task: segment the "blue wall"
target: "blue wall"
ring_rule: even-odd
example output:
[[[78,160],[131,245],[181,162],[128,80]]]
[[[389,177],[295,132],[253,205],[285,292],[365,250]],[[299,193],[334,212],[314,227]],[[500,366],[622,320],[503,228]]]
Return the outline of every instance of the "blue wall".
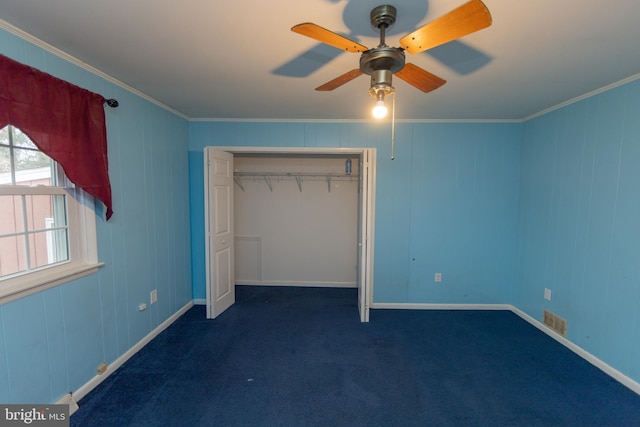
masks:
[[[388,123],[298,123],[191,122],[189,126],[193,294],[196,299],[205,299],[204,221],[203,192],[203,149],[207,146],[369,147],[377,149],[377,172],[374,271],[374,302],[390,303],[509,303],[515,283],[517,206],[518,200],[521,124],[509,123],[434,123],[416,124],[398,123],[396,131],[396,160],[390,160],[390,128]],[[434,283],[433,278],[436,271],[443,274],[443,283]]]
[[[541,321],[543,309],[548,309],[568,320],[568,339],[640,383],[640,122],[640,79],[581,101],[527,122],[525,126],[521,165],[522,170],[518,230],[519,251],[518,286],[513,305]],[[544,287],[552,290],[552,301],[543,300]]]
[[[97,229],[99,259],[107,264],[98,273],[0,306],[0,403],[53,403],[70,391],[76,390],[93,378],[100,362],[111,363],[192,299],[191,290],[188,191],[188,125],[187,121],[89,72],[7,32],[0,30],[0,53],[120,102],[118,109],[106,108],[110,170],[115,214],[109,222],[104,223],[102,207],[98,208]],[[137,309],[139,302],[149,303],[149,292],[158,288],[158,302],[141,313]]]

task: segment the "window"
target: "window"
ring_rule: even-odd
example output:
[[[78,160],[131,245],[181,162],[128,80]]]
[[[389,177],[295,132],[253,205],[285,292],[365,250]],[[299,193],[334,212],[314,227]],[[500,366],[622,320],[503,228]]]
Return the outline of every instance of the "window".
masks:
[[[62,169],[51,159],[39,150],[26,134],[16,127],[9,125],[0,130],[0,302],[6,302],[93,272],[101,265],[97,262],[95,227],[95,214],[88,206],[93,206],[93,198],[71,184],[66,178]]]

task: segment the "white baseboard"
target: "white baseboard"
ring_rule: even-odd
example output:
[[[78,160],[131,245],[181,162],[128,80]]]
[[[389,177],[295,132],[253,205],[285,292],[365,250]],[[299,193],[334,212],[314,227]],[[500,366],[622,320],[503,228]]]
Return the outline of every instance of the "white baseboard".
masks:
[[[69,397],[65,396],[62,401],[71,398],[76,402],[80,400],[96,387],[134,355],[153,339],[168,327],[193,306],[193,301],[191,301],[184,306],[143,338],[126,352],[109,365],[104,373],[97,375],[73,393]]]
[[[284,281],[236,281],[235,285],[244,286],[281,286],[288,287],[286,286],[295,287],[319,287],[342,288],[357,288],[357,282],[314,282]]]
[[[401,309],[424,310],[509,310],[566,347],[634,392],[640,395],[640,384],[576,344],[569,340],[559,335],[540,322],[514,306],[509,304],[432,304],[410,303],[372,303],[371,309]]]
[[[206,298],[203,298],[199,299],[194,299],[193,302],[194,305],[206,305]]]
[[[60,400],[55,403],[58,404],[65,404],[69,406],[69,416],[73,415],[79,408],[78,404],[77,403],[72,394],[73,393],[69,393],[65,395],[64,395]]]
[[[565,346],[572,351],[625,386],[640,395],[640,384],[616,369],[571,341],[556,333],[542,323],[514,306],[511,306],[511,311],[549,336]]]
[[[511,310],[512,305],[504,304],[443,304],[421,303],[371,303],[371,309],[401,309],[424,310]]]

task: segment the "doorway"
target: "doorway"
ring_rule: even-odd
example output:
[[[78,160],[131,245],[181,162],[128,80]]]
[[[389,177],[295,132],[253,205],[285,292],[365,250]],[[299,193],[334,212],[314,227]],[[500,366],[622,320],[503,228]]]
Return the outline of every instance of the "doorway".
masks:
[[[287,284],[288,270],[296,270],[290,282],[313,286],[349,286],[358,288],[358,305],[361,321],[367,322],[372,297],[374,196],[375,192],[375,149],[227,147],[206,147],[205,152],[205,205],[207,318],[215,318],[235,301],[235,284]],[[350,186],[353,190],[353,206],[334,205],[333,209],[324,211],[335,226],[313,236],[313,223],[305,224],[305,211],[311,217],[330,201],[351,205],[347,200]],[[289,260],[292,268],[271,268],[272,260],[264,270],[278,272],[277,280],[266,283],[261,276],[263,269],[262,235],[268,235],[269,249],[268,256],[272,258],[278,252],[288,253],[291,259],[280,260],[280,266],[286,266]],[[248,192],[259,198],[267,198],[272,204],[282,205],[284,218],[269,212],[271,208],[268,204],[257,208],[260,212],[246,212]],[[268,221],[275,221],[273,228],[288,223],[299,232],[286,233],[275,231],[275,237],[267,231],[258,233],[260,221],[265,223],[263,230],[269,230]],[[356,265],[353,277],[336,275],[346,261]],[[343,259],[330,257],[337,249],[331,247],[331,242],[348,247]],[[306,277],[299,262],[306,252],[309,266]],[[239,198],[238,209],[246,211],[240,215],[233,212],[235,194]],[[236,235],[234,226],[236,215],[244,235]],[[312,273],[315,267],[317,271],[329,270],[326,275]],[[341,220],[337,211],[345,211],[347,216]],[[353,234],[353,239],[349,240],[346,226]],[[324,266],[313,265],[314,258],[317,264],[330,263]],[[323,252],[327,256],[317,256],[318,251]],[[333,233],[333,237],[321,235]]]

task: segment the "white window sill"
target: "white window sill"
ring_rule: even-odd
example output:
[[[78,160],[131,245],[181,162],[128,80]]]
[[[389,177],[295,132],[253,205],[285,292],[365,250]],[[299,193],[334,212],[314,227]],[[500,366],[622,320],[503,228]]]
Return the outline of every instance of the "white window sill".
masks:
[[[29,274],[21,277],[6,286],[1,280],[0,283],[0,305],[22,298],[27,296],[83,277],[97,272],[99,268],[103,266],[105,262],[97,262],[97,263],[77,265],[69,265],[61,268],[57,268],[53,271],[45,270]]]

